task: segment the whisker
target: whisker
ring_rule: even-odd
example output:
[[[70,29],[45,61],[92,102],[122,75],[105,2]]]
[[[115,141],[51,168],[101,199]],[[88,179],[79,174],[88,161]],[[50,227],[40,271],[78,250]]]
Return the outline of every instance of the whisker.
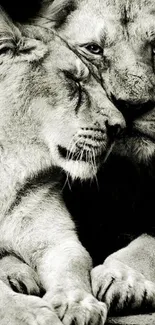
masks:
[[[82,156],[83,158],[83,153],[88,151],[84,148],[86,148],[86,140],[88,139],[85,139],[83,145],[83,149]]]
[[[93,179],[95,179],[97,187],[98,190],[99,188],[97,176],[96,172],[97,174],[97,167],[95,157],[94,149],[92,147],[91,154],[91,160],[94,173],[94,175],[92,176],[94,176],[91,181],[92,184]]]
[[[92,150],[91,148],[90,155],[90,161],[94,172],[95,174],[95,168],[93,158]]]
[[[93,154],[93,158],[96,171],[95,175],[94,175],[97,187],[98,191],[99,189],[99,185],[97,175],[97,166],[96,162],[94,148],[92,152]]]
[[[74,157],[76,153],[76,145],[78,144],[79,140],[78,138],[73,144],[72,147],[71,146],[69,150],[68,153],[69,151],[68,160],[70,159],[74,159]]]
[[[76,149],[76,145],[78,142],[78,140],[74,142],[74,138],[75,139],[77,135],[74,135],[71,140],[69,144],[67,149],[67,153],[66,160],[68,160],[69,161],[73,156]],[[67,184],[68,184],[68,186],[71,192],[71,185],[69,181],[69,172],[67,172],[66,177],[65,183],[64,184],[62,190],[62,192]]]
[[[69,160],[72,153],[73,150],[74,152],[74,147],[75,147],[78,141],[78,138],[75,142],[74,140],[75,140],[77,135],[75,134],[72,138],[67,148],[67,157],[65,157]]]
[[[87,149],[86,151],[86,162],[88,163],[89,162],[88,151]]]
[[[62,188],[62,192],[68,183],[69,190],[71,191],[72,190],[71,187],[69,180],[69,172],[67,172],[66,175],[66,179],[64,184]]]
[[[105,163],[110,155],[114,146],[115,142],[113,142],[110,147],[106,154],[106,156],[104,158],[103,163]]]

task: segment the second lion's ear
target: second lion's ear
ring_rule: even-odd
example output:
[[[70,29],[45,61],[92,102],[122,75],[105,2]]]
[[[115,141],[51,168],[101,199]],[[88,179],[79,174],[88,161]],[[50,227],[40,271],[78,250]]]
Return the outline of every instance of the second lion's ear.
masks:
[[[19,42],[21,38],[21,34],[19,30],[14,24],[10,18],[5,12],[1,6],[0,7],[0,52],[3,51],[4,48],[9,47],[10,47],[11,50]]]
[[[52,1],[47,0],[43,0],[42,3],[42,8],[38,16],[40,26],[43,21],[44,26],[45,28],[45,26],[49,28],[60,28],[65,22],[67,18],[77,7],[77,0],[56,0]]]

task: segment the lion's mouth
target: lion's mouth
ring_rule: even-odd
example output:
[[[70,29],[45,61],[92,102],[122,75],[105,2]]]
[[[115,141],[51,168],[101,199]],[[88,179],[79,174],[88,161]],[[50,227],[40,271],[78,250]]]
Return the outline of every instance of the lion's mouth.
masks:
[[[63,159],[75,161],[82,161],[87,163],[91,162],[89,163],[95,162],[96,164],[100,162],[105,157],[106,153],[101,150],[101,148],[97,147],[91,147],[87,148],[88,149],[82,148],[84,149],[78,148],[73,152],[69,150],[68,150],[60,145],[58,145],[58,150],[60,155]]]

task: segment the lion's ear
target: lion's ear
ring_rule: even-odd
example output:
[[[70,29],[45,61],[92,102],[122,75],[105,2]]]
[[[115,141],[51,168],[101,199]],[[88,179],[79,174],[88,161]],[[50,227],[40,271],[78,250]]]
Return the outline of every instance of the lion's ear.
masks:
[[[48,27],[60,28],[65,22],[70,13],[76,9],[77,5],[76,6],[77,0],[53,0],[55,1],[44,0],[43,3],[41,11],[39,17],[41,22],[43,19],[44,27],[45,25]]]
[[[10,18],[5,12],[1,6],[0,7],[0,51],[2,50],[4,46],[7,47],[7,46],[11,48],[16,45],[19,41],[21,37],[21,34],[18,28],[15,26]]]

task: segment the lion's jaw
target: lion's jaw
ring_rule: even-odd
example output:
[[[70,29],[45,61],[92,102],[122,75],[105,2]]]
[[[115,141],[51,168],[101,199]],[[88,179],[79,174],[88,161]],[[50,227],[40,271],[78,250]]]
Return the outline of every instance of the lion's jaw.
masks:
[[[106,128],[104,126],[104,130],[100,125],[96,126],[93,122],[93,117],[91,123],[77,123],[76,119],[72,118],[71,123],[65,115],[62,115],[62,120],[58,122],[56,116],[52,116],[52,119],[49,124],[47,122],[42,134],[43,140],[46,144],[50,151],[51,160],[53,165],[62,168],[73,180],[78,178],[82,180],[91,179],[96,175],[99,168],[106,156],[111,147],[112,143],[107,136]],[[60,112],[59,116],[60,118],[61,114]],[[79,115],[79,121],[80,119],[80,113]]]
[[[105,154],[111,147],[104,138],[97,144],[96,140],[93,140],[92,136],[92,142],[91,147],[86,145],[86,142],[82,144],[82,141],[80,147],[76,146],[72,141],[72,146],[61,146],[59,141],[59,144],[54,146],[49,144],[52,160],[52,164],[55,166],[61,167],[67,174],[71,176],[72,179],[76,179],[78,178],[82,180],[91,179],[96,175],[101,164],[105,158],[106,154]]]

